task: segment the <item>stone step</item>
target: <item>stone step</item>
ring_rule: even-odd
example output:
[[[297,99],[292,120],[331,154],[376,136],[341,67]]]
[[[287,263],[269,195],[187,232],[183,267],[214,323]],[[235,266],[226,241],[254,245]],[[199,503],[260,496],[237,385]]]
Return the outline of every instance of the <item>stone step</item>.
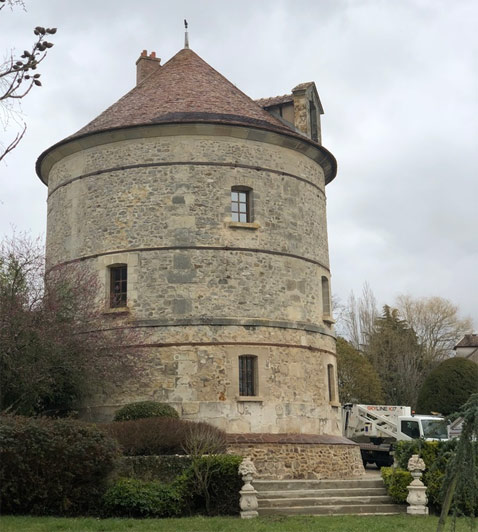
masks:
[[[277,491],[273,490],[267,491],[258,491],[257,497],[260,499],[269,498],[267,499],[278,498],[305,498],[303,499],[314,497],[342,497],[365,496],[387,496],[386,488],[382,487],[370,488],[351,488],[335,489],[303,490],[283,490]]]
[[[366,496],[344,497],[310,497],[305,500],[299,497],[287,498],[273,498],[259,499],[259,507],[271,507],[280,508],[284,507],[325,506],[336,506],[340,505],[349,506],[390,504],[392,502],[387,494],[381,496]]]
[[[371,479],[367,478],[339,480],[254,480],[253,485],[257,491],[266,491],[299,490],[334,489],[342,489],[355,488],[359,489],[372,488],[378,488],[383,487],[383,480],[379,477]]]
[[[260,516],[273,515],[359,515],[393,515],[406,512],[406,506],[402,506],[393,504],[373,504],[345,505],[339,504],[337,505],[305,506],[287,507],[259,507],[258,512]]]

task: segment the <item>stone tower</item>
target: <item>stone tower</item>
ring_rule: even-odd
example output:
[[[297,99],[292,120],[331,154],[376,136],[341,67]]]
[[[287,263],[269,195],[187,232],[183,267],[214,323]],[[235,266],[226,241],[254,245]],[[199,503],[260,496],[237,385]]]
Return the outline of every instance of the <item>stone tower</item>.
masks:
[[[119,406],[134,401],[151,399],[172,404],[184,418],[205,420],[225,429],[228,433],[340,435],[340,416],[336,382],[335,341],[330,306],[330,277],[326,222],[325,186],[336,176],[336,159],[321,145],[320,120],[322,108],[314,83],[299,84],[289,95],[254,102],[190,50],[184,49],[163,65],[157,57],[143,52],[137,63],[137,86],[81,130],[45,151],[38,160],[37,173],[48,187],[47,261],[49,268],[79,260],[97,273],[103,286],[100,296],[106,320],[121,314],[131,326],[148,329],[145,364],[147,378],[140,382],[127,382],[105,401],[87,405],[96,419],[109,419]]]

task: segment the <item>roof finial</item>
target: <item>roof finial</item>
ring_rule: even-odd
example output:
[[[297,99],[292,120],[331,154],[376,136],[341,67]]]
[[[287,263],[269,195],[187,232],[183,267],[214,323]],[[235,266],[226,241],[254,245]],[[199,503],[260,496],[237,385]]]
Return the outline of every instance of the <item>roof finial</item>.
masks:
[[[188,31],[188,23],[186,19],[184,19],[185,33],[185,42],[184,47],[185,49],[189,49],[189,44]]]

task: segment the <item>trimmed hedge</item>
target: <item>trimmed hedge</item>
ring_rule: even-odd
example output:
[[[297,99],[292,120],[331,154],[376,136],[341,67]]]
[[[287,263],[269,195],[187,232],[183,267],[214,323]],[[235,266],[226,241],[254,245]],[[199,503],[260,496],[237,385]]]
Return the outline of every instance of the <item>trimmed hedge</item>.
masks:
[[[162,455],[167,454],[185,454],[184,446],[191,437],[196,435],[198,439],[209,437],[219,444],[215,447],[215,452],[223,452],[225,448],[225,432],[206,423],[189,421],[178,419],[153,417],[150,418],[103,424],[102,428],[111,436],[117,440],[126,456]]]
[[[211,474],[209,478],[208,487],[210,498],[209,508],[206,509],[205,497],[192,465],[188,467],[186,471],[169,484],[165,484],[159,481],[147,481],[136,479],[120,479],[109,489],[104,498],[104,516],[137,517],[171,517],[192,514],[225,515],[233,515],[238,514],[240,493],[242,482],[237,470],[243,457],[231,455],[210,455],[195,459],[200,471],[208,470]]]
[[[142,402],[137,402],[126,405],[118,410],[115,415],[114,421],[124,421],[148,418],[156,417],[173,418],[179,418],[179,415],[175,409],[168,404],[151,401],[144,401]]]
[[[119,478],[133,478],[147,481],[160,480],[165,483],[173,481],[179,475],[185,471],[191,465],[191,458],[186,455],[154,455],[150,456],[123,456],[120,460],[116,471]]]
[[[93,425],[71,420],[55,420],[44,418],[28,418],[11,416],[0,418],[0,482],[1,486],[0,503],[3,513],[33,514],[42,515],[72,515],[96,513],[107,486],[107,479],[114,469],[116,462],[120,455],[118,444]]]
[[[408,491],[407,487],[413,479],[410,472],[399,468],[387,467],[383,467],[381,470],[381,474],[388,494],[395,503],[401,504],[405,504],[408,496]]]

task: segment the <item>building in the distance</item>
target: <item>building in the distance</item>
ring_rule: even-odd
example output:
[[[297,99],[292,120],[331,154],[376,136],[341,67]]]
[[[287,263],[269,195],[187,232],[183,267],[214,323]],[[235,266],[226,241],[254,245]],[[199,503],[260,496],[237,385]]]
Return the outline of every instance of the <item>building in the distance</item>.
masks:
[[[129,402],[151,399],[172,404],[183,418],[207,421],[235,434],[238,447],[259,441],[270,446],[305,445],[316,466],[303,459],[302,467],[321,476],[327,469],[337,476],[362,470],[357,448],[342,438],[333,324],[331,311],[325,187],[336,175],[336,160],[321,144],[320,118],[322,106],[314,83],[301,83],[288,95],[254,102],[187,47],[164,64],[144,50],[137,62],[137,84],[133,89],[78,132],[46,150],[37,161],[37,172],[48,188],[47,264],[52,268],[78,260],[97,273],[102,283],[101,299],[106,320],[121,314],[129,326],[148,329],[143,379],[122,383],[107,399],[85,405],[95,419],[109,419],[117,408]]]

